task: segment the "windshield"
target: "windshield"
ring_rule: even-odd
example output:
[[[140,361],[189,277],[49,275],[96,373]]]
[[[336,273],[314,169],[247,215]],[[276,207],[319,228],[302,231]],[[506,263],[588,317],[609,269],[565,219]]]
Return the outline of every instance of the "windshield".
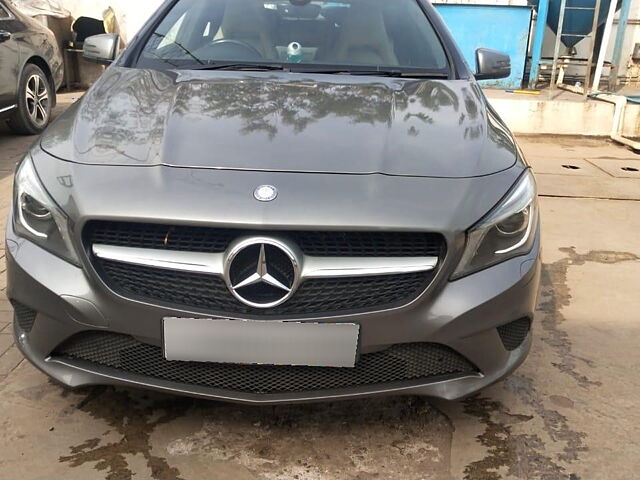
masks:
[[[416,0],[346,0],[336,1],[282,0],[178,0],[149,38],[138,59],[138,66],[144,68],[203,68],[223,64],[279,65],[293,69],[305,66],[332,67],[347,70],[354,68],[375,70],[392,69],[407,69],[446,73],[448,69],[447,56],[431,24]]]

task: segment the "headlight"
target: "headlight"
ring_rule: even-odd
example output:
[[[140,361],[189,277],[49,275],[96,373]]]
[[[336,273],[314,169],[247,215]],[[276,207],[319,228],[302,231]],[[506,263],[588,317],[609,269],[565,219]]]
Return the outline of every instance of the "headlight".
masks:
[[[457,269],[452,277],[454,280],[494,265],[514,257],[529,253],[533,246],[538,219],[537,200],[537,191],[534,177],[530,170],[527,170],[503,200],[482,220],[467,233],[467,240],[464,254]]]
[[[39,245],[43,248],[64,259],[79,266],[79,261],[71,241],[68,226],[68,220],[66,216],[50,197],[43,187],[34,168],[31,158],[27,156],[17,170],[14,186],[14,211],[13,220],[14,228],[17,234]]]

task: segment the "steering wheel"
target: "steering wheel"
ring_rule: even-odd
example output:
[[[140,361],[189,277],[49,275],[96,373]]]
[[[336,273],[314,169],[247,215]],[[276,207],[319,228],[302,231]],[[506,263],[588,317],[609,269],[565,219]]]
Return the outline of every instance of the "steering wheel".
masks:
[[[211,58],[220,57],[238,60],[260,60],[264,58],[262,54],[253,46],[247,42],[235,39],[217,39],[207,45],[203,50],[206,49],[208,54]],[[223,56],[215,55],[213,51],[221,47],[227,47]]]

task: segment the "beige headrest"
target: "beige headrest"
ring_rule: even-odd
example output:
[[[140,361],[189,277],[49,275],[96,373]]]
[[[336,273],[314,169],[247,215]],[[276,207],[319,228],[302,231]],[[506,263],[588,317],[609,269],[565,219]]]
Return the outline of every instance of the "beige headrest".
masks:
[[[229,0],[227,4],[220,28],[225,36],[232,36],[236,34],[250,34],[255,35],[258,29],[266,25],[266,19],[264,15],[263,3],[255,0]]]
[[[219,29],[215,37],[217,39],[223,38],[241,40],[254,46],[266,58],[275,58],[277,55],[267,18],[265,14],[264,3],[260,0],[228,0],[224,15]]]
[[[343,23],[340,36],[336,43],[337,49],[335,56],[338,62],[353,61],[357,62],[359,58],[374,56],[384,65],[397,65],[398,61],[393,50],[393,44],[387,33],[382,13],[377,3],[366,4],[360,3],[352,6]]]

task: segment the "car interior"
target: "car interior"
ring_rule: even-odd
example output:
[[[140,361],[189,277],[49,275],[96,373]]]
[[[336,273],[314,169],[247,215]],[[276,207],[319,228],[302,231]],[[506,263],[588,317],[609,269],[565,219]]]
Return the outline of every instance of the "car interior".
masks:
[[[288,54],[291,44],[299,44],[302,55],[294,62],[346,65],[407,66],[444,70],[447,65],[446,55],[437,36],[415,0],[406,0],[398,2],[383,2],[378,0],[313,1],[297,4],[292,0],[285,0],[273,2],[260,0],[220,0],[198,3],[192,0],[183,0],[165,19],[143,53],[152,59],[195,60],[210,62],[219,60],[240,61],[268,61],[283,62],[292,61]]]

